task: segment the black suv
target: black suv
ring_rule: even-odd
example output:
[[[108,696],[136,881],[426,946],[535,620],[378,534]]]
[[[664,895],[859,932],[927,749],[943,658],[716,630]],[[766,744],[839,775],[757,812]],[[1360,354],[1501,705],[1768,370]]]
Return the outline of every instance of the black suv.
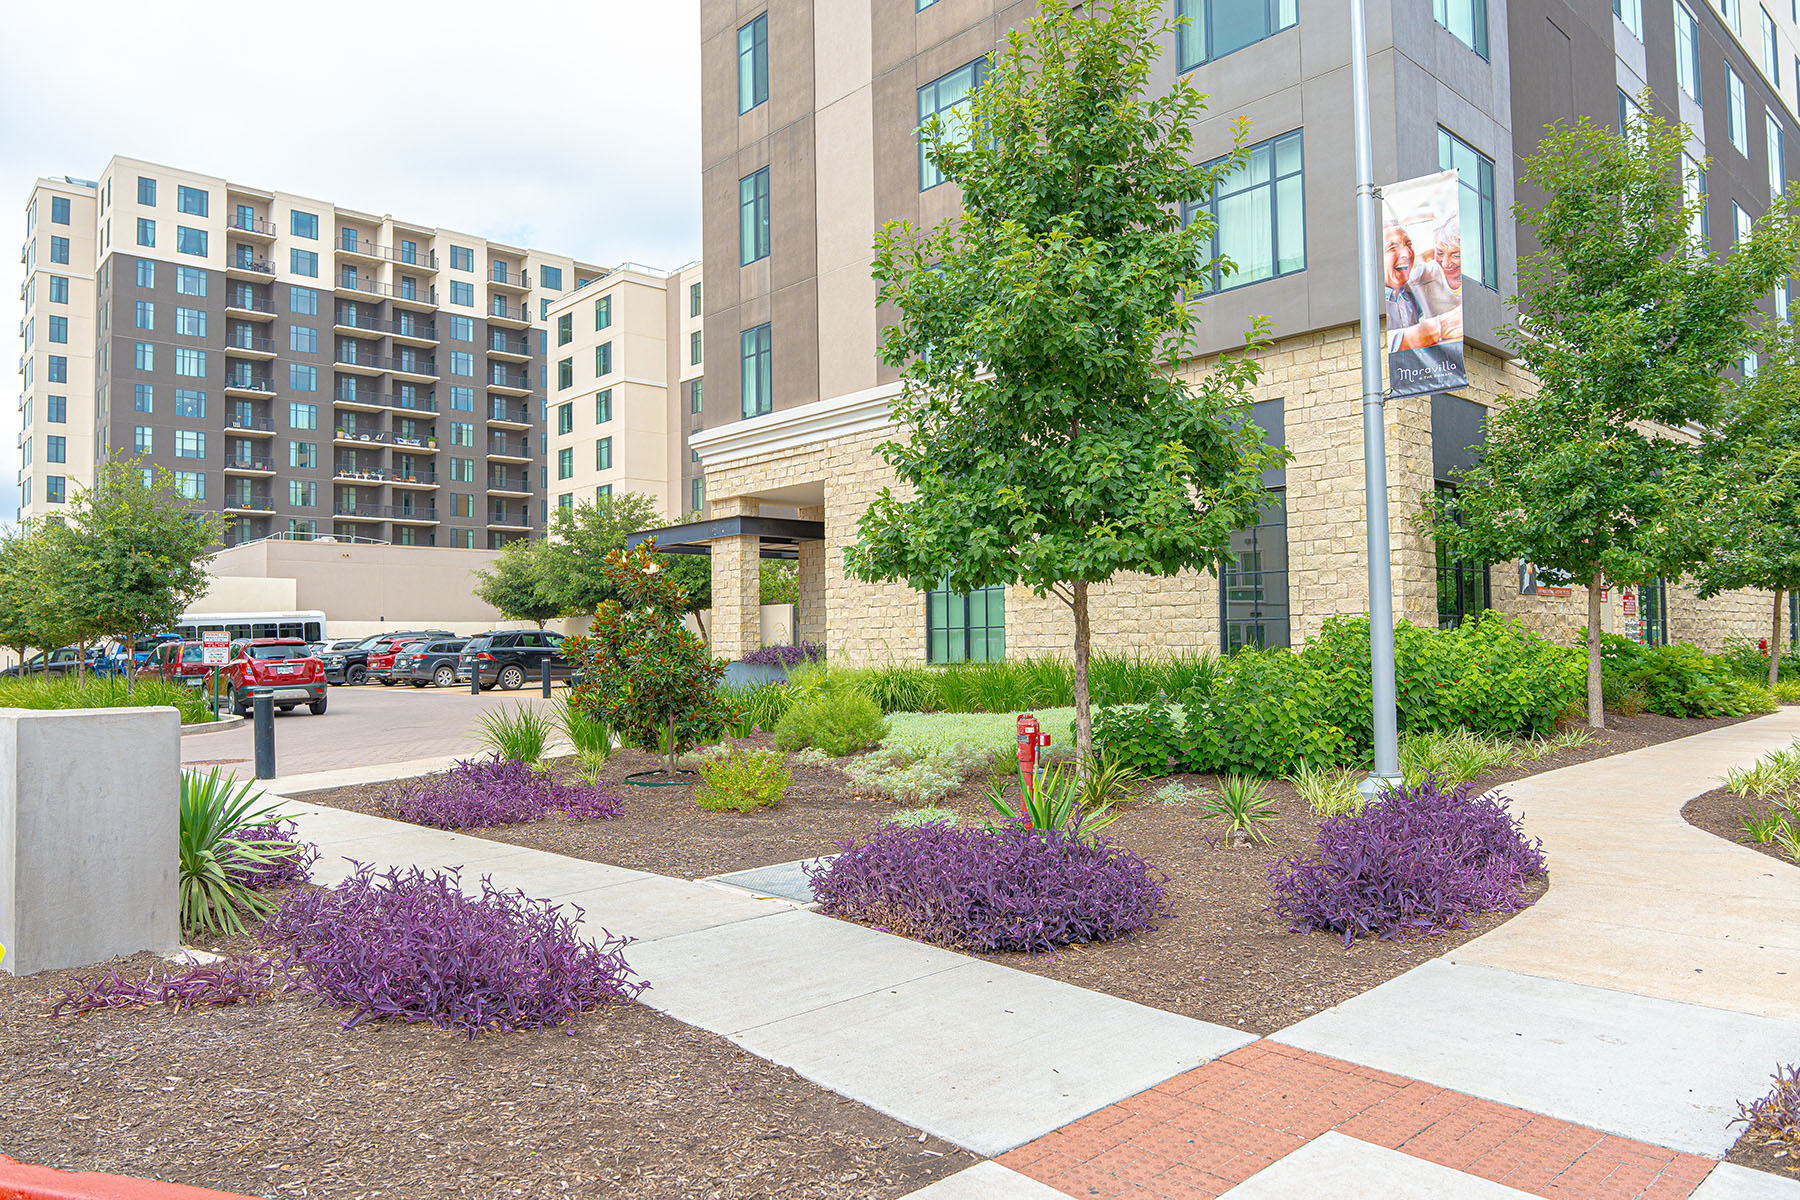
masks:
[[[460,654],[456,672],[457,681],[465,684],[470,681],[472,671],[481,688],[498,685],[502,690],[517,690],[529,681],[539,679],[543,663],[548,662],[552,679],[568,679],[572,673],[572,666],[562,654],[563,635],[540,630],[504,630],[471,638]]]
[[[343,649],[331,650],[320,655],[328,683],[335,685],[349,684],[354,685],[365,683],[368,678],[367,660],[371,652],[389,642],[408,637],[454,637],[449,630],[427,630],[386,632],[365,638]]]
[[[396,657],[391,673],[395,681],[409,683],[418,689],[430,684],[439,687],[452,687],[456,682],[459,656],[469,639],[453,638],[431,640],[402,649]]]

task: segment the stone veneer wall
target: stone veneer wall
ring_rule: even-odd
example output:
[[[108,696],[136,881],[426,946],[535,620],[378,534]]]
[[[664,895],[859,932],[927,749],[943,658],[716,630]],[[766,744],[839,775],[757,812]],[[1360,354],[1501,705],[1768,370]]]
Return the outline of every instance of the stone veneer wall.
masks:
[[[1252,399],[1282,401],[1290,462],[1286,469],[1291,635],[1296,645],[1319,632],[1327,616],[1368,611],[1360,363],[1355,326],[1286,337],[1260,353],[1263,370]],[[924,662],[926,651],[924,598],[903,583],[865,583],[845,575],[843,548],[855,539],[857,520],[881,489],[897,482],[875,449],[891,433],[865,433],[789,449],[755,461],[706,467],[706,490],[714,517],[738,510],[735,498],[816,484],[824,491],[823,622],[808,614],[807,594],[802,596],[800,624],[807,637],[823,636],[835,662]],[[1169,579],[1130,575],[1095,588],[1090,605],[1096,648],[1111,651],[1220,650],[1221,638],[1217,576],[1191,572]],[[1416,521],[1434,487],[1429,396],[1388,401],[1386,423],[1395,614],[1420,625],[1437,625],[1435,546]],[[1761,594],[1733,594],[1702,603],[1688,587],[1670,586],[1671,635],[1714,649],[1729,635],[1767,636],[1769,599]],[[1516,564],[1494,564],[1490,573],[1492,606],[1563,642],[1579,643],[1586,613],[1585,591],[1577,587],[1569,598],[1518,596]],[[1007,592],[1006,635],[1009,655],[1069,654],[1073,622],[1063,602],[1013,586]],[[1518,364],[1476,347],[1469,347],[1470,386],[1458,394],[1492,408],[1535,382]],[[818,595],[810,553],[802,551],[803,593]],[[1623,629],[1617,590],[1609,594],[1610,628]],[[715,558],[714,598],[718,605],[727,565]],[[1211,366],[1211,359],[1192,362],[1186,370],[1195,378]],[[720,653],[744,652],[721,643]]]

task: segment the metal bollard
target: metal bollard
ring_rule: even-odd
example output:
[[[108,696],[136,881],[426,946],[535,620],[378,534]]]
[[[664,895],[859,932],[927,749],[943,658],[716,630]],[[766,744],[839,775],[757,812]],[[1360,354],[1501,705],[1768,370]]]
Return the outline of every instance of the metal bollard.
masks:
[[[479,696],[481,690],[479,676],[479,668],[478,664],[472,662],[470,674],[470,693],[474,696]]]
[[[274,709],[271,696],[261,695],[253,699],[253,723],[256,778],[261,779],[271,779],[275,777],[275,747],[273,723]]]
[[[542,698],[547,699],[551,698],[551,666],[549,661],[546,659],[541,662],[541,690]]]

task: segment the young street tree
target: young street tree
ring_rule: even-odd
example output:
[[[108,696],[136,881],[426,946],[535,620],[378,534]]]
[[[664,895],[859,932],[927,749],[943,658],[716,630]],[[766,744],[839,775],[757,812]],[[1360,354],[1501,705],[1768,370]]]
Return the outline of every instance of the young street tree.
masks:
[[[1691,238],[1699,201],[1684,203],[1681,130],[1648,115],[1632,119],[1626,137],[1586,121],[1554,127],[1525,165],[1524,180],[1546,198],[1539,207],[1515,206],[1516,219],[1533,229],[1542,252],[1520,264],[1519,319],[1510,341],[1540,383],[1537,392],[1511,397],[1488,420],[1484,457],[1430,513],[1426,522],[1460,560],[1499,562],[1519,558],[1587,588],[1588,724],[1604,727],[1601,681],[1601,586],[1675,577],[1699,565],[1703,553],[1680,524],[1700,459],[1692,445],[1666,432],[1717,420],[1724,370],[1738,363],[1752,343],[1757,301],[1791,270],[1793,227],[1784,201],[1778,199],[1748,238],[1728,253],[1709,253]]]
[[[1188,223],[1182,212],[1209,197],[1218,178],[1241,164],[1246,122],[1238,122],[1234,155],[1215,166],[1196,166],[1193,130],[1204,104],[1184,75],[1165,95],[1149,94],[1158,38],[1173,25],[1161,0],[1117,0],[1104,7],[1045,0],[1026,31],[1010,33],[988,79],[948,124],[933,118],[921,133],[931,167],[962,188],[962,216],[931,232],[892,224],[878,234],[873,272],[881,300],[900,315],[882,343],[883,360],[904,370],[904,391],[893,408],[904,435],[881,448],[911,496],[885,489],[864,515],[846,563],[856,577],[965,591],[1015,583],[1060,598],[1072,613],[1078,758],[1085,763],[1091,751],[1089,588],[1124,571],[1163,576],[1216,568],[1229,554],[1230,534],[1253,523],[1266,498],[1260,474],[1283,458],[1248,421],[1248,390],[1258,375],[1252,357],[1227,355],[1198,380],[1180,378],[1173,368],[1191,355],[1200,296],[1213,282],[1213,221],[1202,206]],[[1245,341],[1256,347],[1268,331],[1258,322]]]
[[[1773,592],[1768,681],[1772,688],[1778,679],[1784,638],[1783,615],[1788,596],[1800,587],[1800,347],[1791,323],[1771,320],[1764,325],[1758,371],[1729,392],[1721,416],[1709,432],[1702,454],[1707,467],[1689,528],[1699,531],[1709,556],[1697,573],[1702,598],[1742,587]]]
[[[532,621],[541,629],[548,620],[563,614],[562,604],[547,585],[544,567],[547,543],[540,540],[519,539],[506,545],[489,570],[477,571],[473,593],[508,619]]]
[[[539,563],[545,591],[561,605],[561,615],[593,615],[604,601],[617,598],[617,588],[607,570],[608,555],[625,549],[628,535],[665,524],[652,497],[639,492],[610,494],[553,512],[547,533],[547,546]],[[705,556],[664,553],[656,557],[665,573],[682,587],[688,612],[696,614],[710,605],[710,562]]]

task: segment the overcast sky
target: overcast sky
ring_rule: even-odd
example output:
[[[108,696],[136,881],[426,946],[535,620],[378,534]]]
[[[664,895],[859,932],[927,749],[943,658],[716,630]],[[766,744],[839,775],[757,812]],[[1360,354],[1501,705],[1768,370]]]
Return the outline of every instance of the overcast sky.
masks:
[[[0,45],[0,200],[21,246],[29,188],[39,176],[95,179],[114,153],[551,251],[602,264],[633,261],[669,269],[700,257],[698,19],[696,0],[437,0],[427,6],[382,0],[325,0],[294,6],[187,0],[172,5],[132,0],[60,0],[52,4],[8,5]],[[11,521],[18,504],[19,299],[4,327],[13,384],[0,445],[0,520]],[[21,276],[5,286],[15,298]]]

